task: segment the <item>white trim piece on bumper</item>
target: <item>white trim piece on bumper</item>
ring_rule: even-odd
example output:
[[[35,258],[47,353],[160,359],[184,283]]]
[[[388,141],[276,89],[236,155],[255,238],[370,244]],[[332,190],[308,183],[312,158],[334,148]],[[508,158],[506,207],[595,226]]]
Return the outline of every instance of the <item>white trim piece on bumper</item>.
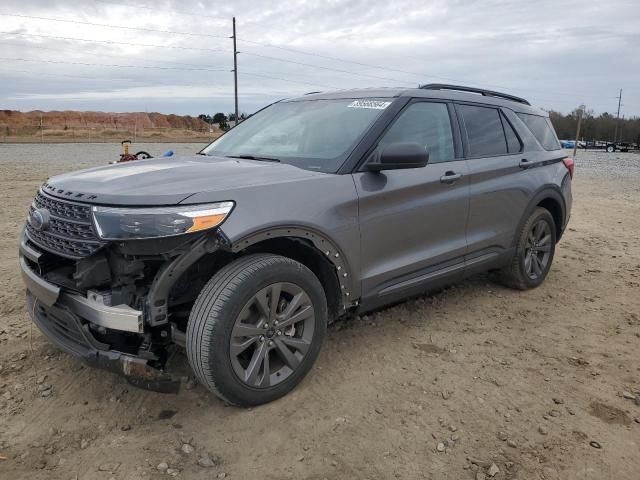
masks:
[[[96,301],[75,294],[61,293],[58,303],[67,307],[72,311],[92,323],[111,329],[139,333],[143,333],[143,317],[142,312],[134,309],[126,305],[108,306]]]

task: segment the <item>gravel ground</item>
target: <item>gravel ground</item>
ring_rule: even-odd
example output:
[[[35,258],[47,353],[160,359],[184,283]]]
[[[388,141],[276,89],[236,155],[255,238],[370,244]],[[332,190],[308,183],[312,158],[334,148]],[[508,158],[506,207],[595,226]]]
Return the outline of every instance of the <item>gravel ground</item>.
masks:
[[[581,170],[583,170],[585,175],[594,175],[603,176],[615,179],[635,177],[640,177],[640,153],[623,153],[619,152],[613,153],[609,153],[597,150],[589,151],[578,150],[576,156],[577,167]],[[570,157],[573,153],[573,150],[567,150]]]
[[[136,389],[115,376],[87,368],[51,346],[29,322],[17,265],[17,240],[27,207],[37,188],[48,176],[80,167],[102,164],[117,157],[120,145],[0,145],[0,186],[5,199],[0,232],[0,479],[131,479],[190,478],[341,479],[636,479],[640,470],[640,299],[640,155],[578,151],[571,226],[558,247],[552,270],[544,285],[529,292],[510,291],[483,274],[446,289],[365,316],[333,325],[315,369],[292,394],[271,404],[248,410],[227,407],[191,380],[179,395],[163,395]],[[168,146],[138,145],[158,155]],[[196,152],[202,145],[180,145],[180,152]]]

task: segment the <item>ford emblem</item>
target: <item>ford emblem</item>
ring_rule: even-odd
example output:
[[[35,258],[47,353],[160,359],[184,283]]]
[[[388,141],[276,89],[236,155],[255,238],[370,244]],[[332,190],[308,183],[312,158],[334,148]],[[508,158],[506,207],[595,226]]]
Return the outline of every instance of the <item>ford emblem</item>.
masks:
[[[33,228],[38,231],[43,231],[47,229],[49,225],[50,217],[49,210],[42,208],[34,210],[31,214],[30,219],[30,223]]]

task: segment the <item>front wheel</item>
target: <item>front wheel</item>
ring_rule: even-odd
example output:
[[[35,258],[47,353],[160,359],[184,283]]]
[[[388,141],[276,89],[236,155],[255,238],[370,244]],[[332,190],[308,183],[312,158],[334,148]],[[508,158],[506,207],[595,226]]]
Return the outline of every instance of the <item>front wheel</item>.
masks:
[[[610,145],[606,147],[606,151],[609,153],[613,153],[615,151],[615,147],[611,145]]]
[[[522,290],[534,288],[540,285],[546,277],[550,269],[555,252],[556,236],[555,222],[549,211],[541,207],[537,207],[526,221],[519,236],[514,257],[510,264],[500,271],[501,280],[508,286]]]
[[[283,396],[295,387],[310,370],[319,353],[327,326],[327,305],[323,288],[318,279],[307,267],[289,258],[270,254],[254,254],[236,260],[223,268],[212,277],[200,293],[192,309],[187,328],[186,349],[190,364],[200,382],[212,392],[230,404],[245,406],[263,404]]]

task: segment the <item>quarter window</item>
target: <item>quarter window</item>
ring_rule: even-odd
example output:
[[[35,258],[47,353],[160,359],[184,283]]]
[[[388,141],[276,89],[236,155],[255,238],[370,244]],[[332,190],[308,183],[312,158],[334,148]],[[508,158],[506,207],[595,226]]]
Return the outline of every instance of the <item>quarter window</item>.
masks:
[[[429,163],[435,163],[453,160],[455,156],[453,136],[448,109],[446,103],[425,102],[418,102],[412,104],[402,112],[380,141],[378,145],[382,146],[393,143],[417,143],[425,147],[429,154]]]
[[[556,150],[561,148],[554,130],[548,118],[536,115],[517,113],[518,117],[524,122],[545,150]]]
[[[473,157],[499,155],[503,155],[508,153],[506,140],[500,117],[498,110],[494,108],[471,105],[458,105],[458,110],[462,115],[467,137],[469,156]]]

